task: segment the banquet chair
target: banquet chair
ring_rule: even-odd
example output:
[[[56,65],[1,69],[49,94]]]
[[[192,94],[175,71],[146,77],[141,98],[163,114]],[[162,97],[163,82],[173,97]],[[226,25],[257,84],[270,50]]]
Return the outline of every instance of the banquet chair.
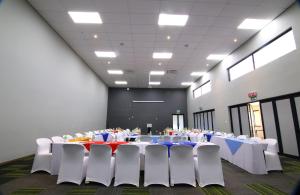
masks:
[[[168,150],[167,146],[161,145],[147,145],[145,149],[145,168],[144,172],[145,174],[144,181],[144,185],[145,187],[152,184],[159,184],[164,185],[169,188],[169,167]]]
[[[189,184],[195,187],[196,187],[195,176],[195,172],[193,154],[193,149],[191,146],[181,145],[175,145],[170,148],[170,180],[171,186],[174,186],[174,184]]]
[[[141,135],[140,137],[140,141],[143,142],[152,142],[152,140],[151,136],[145,135]]]
[[[110,142],[114,140],[114,138],[112,134],[110,133],[109,132],[106,142]]]
[[[85,137],[93,138],[94,134],[92,131],[89,131],[84,133],[85,135]]]
[[[63,143],[65,141],[62,137],[58,136],[55,136],[51,137],[52,142],[55,143]]]
[[[236,137],[238,138],[236,139],[245,140],[247,139],[247,135],[240,135]]]
[[[94,141],[102,141],[103,143],[104,139],[103,141],[103,137],[100,133],[96,133],[94,136]]]
[[[278,143],[276,139],[267,138],[269,139],[264,139],[262,142],[267,144],[267,150],[265,151],[264,152],[266,164],[266,167],[267,171],[276,170],[282,171],[282,168],[278,153]]]
[[[262,142],[262,139],[259,137],[251,137],[250,140],[258,142]]]
[[[115,173],[115,177],[114,186],[117,186],[123,184],[131,184],[136,186],[139,187],[140,166],[140,158],[139,147],[135,145],[127,145],[123,144],[125,145],[119,145],[118,149],[116,153]]]
[[[194,157],[195,164],[196,178],[198,183],[200,187],[203,187],[207,185],[216,184],[223,186],[224,186],[224,181],[222,168],[221,159],[219,155],[220,146],[216,145],[200,145],[197,149],[197,157]]]
[[[76,144],[64,144],[63,146],[62,157],[61,161],[58,175],[57,184],[59,184],[63,182],[69,182],[74,183],[80,185],[86,174],[86,167],[88,159],[84,152],[84,146],[79,144],[74,143]]]
[[[190,133],[189,136],[191,142],[198,142],[198,134],[192,133]]]
[[[172,138],[172,142],[177,143],[181,141],[181,136],[175,136]]]
[[[110,154],[112,154],[112,150],[110,146],[106,145],[102,145],[94,144],[95,145],[91,145],[87,167],[86,180],[87,181],[95,182],[100,183],[108,187],[109,186],[114,175],[115,158]]]
[[[51,145],[52,141],[50,139],[46,138],[38,138],[37,140],[36,138],[37,150],[34,158],[33,165],[31,171],[31,173],[38,171],[45,171],[49,173],[51,173],[51,161],[52,155],[50,152]]]
[[[81,133],[75,133],[75,136],[78,138],[83,137],[85,136]]]
[[[188,141],[188,136],[181,136],[181,140],[182,142],[187,141]]]
[[[167,135],[165,135],[164,137],[163,135],[163,140],[161,141],[171,141],[171,137]]]
[[[234,135],[233,133],[229,133],[224,136],[230,138],[235,136]]]

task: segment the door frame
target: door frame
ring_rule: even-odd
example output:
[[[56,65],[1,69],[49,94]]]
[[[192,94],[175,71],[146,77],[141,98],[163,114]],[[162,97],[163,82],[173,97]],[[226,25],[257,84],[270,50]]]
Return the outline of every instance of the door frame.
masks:
[[[233,131],[232,117],[231,108],[236,107],[239,109],[240,106],[248,105],[250,103],[256,102],[260,102],[260,107],[261,113],[263,109],[262,110],[261,104],[264,103],[271,102],[272,104],[273,111],[274,115],[274,120],[275,124],[278,143],[279,150],[279,154],[285,156],[293,158],[300,159],[300,126],[299,122],[300,118],[300,113],[297,113],[297,110],[295,102],[295,98],[300,97],[300,92],[295,92],[297,93],[293,93],[276,96],[268,98],[260,99],[254,100],[256,101],[250,101],[245,103],[241,103],[233,105],[228,106],[230,119],[231,129],[232,133]],[[283,153],[283,147],[281,139],[281,132],[279,122],[278,113],[276,103],[276,101],[280,100],[284,100],[285,99],[289,99],[291,108],[295,132],[298,151],[298,156],[296,156],[288,154]],[[265,130],[264,123],[263,114],[262,114],[261,115],[263,128]],[[264,130],[264,137],[266,138],[265,134]]]

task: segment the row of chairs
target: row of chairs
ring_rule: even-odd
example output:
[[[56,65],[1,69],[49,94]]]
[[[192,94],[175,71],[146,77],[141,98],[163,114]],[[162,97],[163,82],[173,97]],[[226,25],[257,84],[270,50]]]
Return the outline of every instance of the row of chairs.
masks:
[[[176,136],[162,135],[162,137],[161,135],[157,141],[160,142],[167,141],[171,141],[176,143],[184,141],[188,141],[188,136]],[[139,141],[146,142],[152,142],[154,138],[148,135],[140,135],[139,139],[141,140]]]
[[[161,145],[148,145],[145,149],[145,163],[144,174],[145,172],[144,186],[155,184],[159,184],[167,186],[177,184],[189,184],[196,187],[196,178],[199,185],[203,186],[211,184],[218,184],[224,186],[224,182],[221,161],[219,155],[219,146],[215,145],[207,145],[199,146],[197,150],[198,156],[193,158],[193,148],[189,146],[179,145],[170,147],[170,159],[168,156],[168,147]],[[139,186],[140,168],[140,154],[139,147],[135,145],[120,145],[115,156],[111,156],[112,152],[110,147],[106,145],[92,145],[89,155],[85,157],[84,146],[79,144],[64,144],[63,149],[62,158],[60,164],[57,183],[70,182],[80,185],[85,177],[86,182],[97,182],[109,187],[113,177],[115,177],[114,185],[117,186],[121,184],[130,184]],[[32,172],[43,170],[47,171],[50,166],[50,161],[51,155],[46,147],[40,147],[40,151],[46,155],[36,155],[33,166]],[[44,141],[46,146],[49,141],[45,138],[40,138],[40,141]]]

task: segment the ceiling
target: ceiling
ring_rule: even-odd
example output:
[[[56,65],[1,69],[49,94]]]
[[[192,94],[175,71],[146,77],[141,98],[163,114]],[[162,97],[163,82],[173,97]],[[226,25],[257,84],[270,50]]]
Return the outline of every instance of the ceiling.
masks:
[[[28,0],[31,4],[40,14],[55,30],[99,76],[109,87],[118,87],[113,81],[120,80],[126,80],[129,84],[125,87],[148,87],[149,71],[154,70],[164,70],[168,72],[163,76],[151,76],[151,81],[161,81],[160,88],[181,88],[181,82],[194,81],[198,79],[189,75],[194,71],[206,71],[216,64],[216,61],[207,61],[206,57],[212,53],[229,54],[258,31],[252,30],[238,30],[237,26],[246,18],[273,19],[292,4],[295,0]],[[104,24],[75,24],[68,15],[67,11],[96,11],[100,13]],[[162,27],[157,25],[159,13],[182,14],[188,14],[189,18],[186,27]],[[117,58],[109,59],[97,58],[94,53],[95,50],[109,50],[117,52]],[[165,51],[174,53],[171,60],[152,60],[153,51],[158,52]],[[123,75],[111,75],[107,74],[107,69],[120,69],[125,71]],[[99,35],[97,39],[93,38],[95,34]],[[166,36],[171,36],[171,40],[167,40]],[[234,43],[234,39],[239,40]],[[157,64],[161,62],[161,67]]]

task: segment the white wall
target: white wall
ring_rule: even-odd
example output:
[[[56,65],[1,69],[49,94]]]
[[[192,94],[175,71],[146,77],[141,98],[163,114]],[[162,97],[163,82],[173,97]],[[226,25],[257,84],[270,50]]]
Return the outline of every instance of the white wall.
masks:
[[[247,94],[251,91],[257,91],[258,95],[258,99],[262,99],[300,91],[300,53],[299,49],[300,45],[300,9],[298,4],[295,4],[257,34],[245,44],[234,52],[219,64],[205,76],[187,90],[188,96],[187,100],[188,106],[188,116],[189,128],[193,127],[193,112],[199,111],[199,107],[201,107],[205,110],[214,108],[216,111],[216,116],[215,127],[220,130],[227,131],[231,131],[228,106],[241,103],[245,103],[250,101]],[[290,53],[264,66],[233,81],[229,82],[228,77],[227,68],[229,67],[278,35],[290,27],[293,28],[297,49]],[[193,97],[193,90],[208,80],[210,80],[212,84],[212,92],[195,99]]]
[[[4,0],[0,5],[0,108],[0,162],[7,161],[19,157],[34,153],[35,149],[35,139],[39,137],[48,137],[65,133],[78,131],[84,129],[101,128],[105,128],[106,124],[107,104],[108,91],[106,86],[91,70],[41,18],[25,1],[15,0]]]

